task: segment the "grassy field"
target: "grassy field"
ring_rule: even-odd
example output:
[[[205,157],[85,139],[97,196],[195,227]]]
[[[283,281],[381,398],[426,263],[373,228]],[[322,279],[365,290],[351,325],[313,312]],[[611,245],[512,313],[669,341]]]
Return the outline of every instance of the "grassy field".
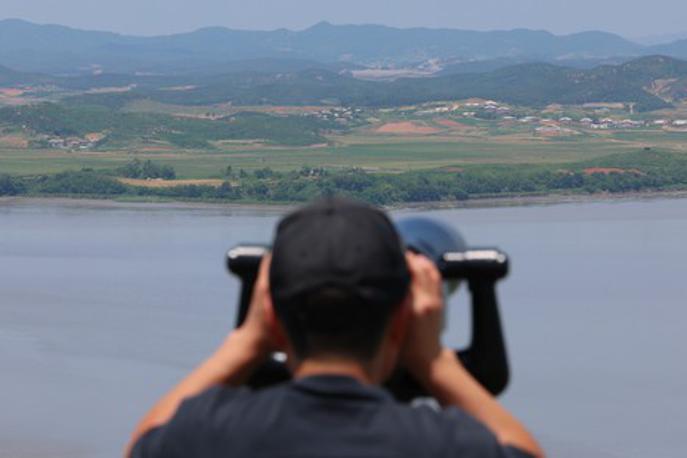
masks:
[[[55,172],[86,167],[98,169],[119,167],[134,158],[150,159],[173,166],[179,178],[212,178],[221,176],[228,165],[237,170],[242,168],[248,170],[267,167],[277,170],[290,170],[304,166],[341,168],[346,167],[360,167],[372,170],[394,172],[450,166],[462,167],[479,164],[547,164],[573,162],[626,151],[634,147],[634,142],[588,138],[571,141],[564,141],[512,138],[470,138],[426,137],[422,138],[368,137],[331,137],[336,146],[295,148],[234,145],[211,151],[205,150],[161,149],[157,151],[139,151],[73,152],[58,150],[0,148],[0,172],[15,175],[26,175]]]
[[[461,118],[460,123],[437,117],[411,118],[397,115],[388,117],[382,112],[377,122],[342,134],[327,136],[328,144],[316,146],[272,146],[241,140],[213,142],[213,149],[186,149],[163,142],[143,144],[132,143],[125,149],[106,149],[102,151],[71,151],[20,147],[20,138],[15,134],[6,133],[6,142],[0,137],[0,174],[23,175],[45,174],[84,168],[109,169],[121,166],[135,158],[148,159],[173,166],[179,179],[203,179],[223,177],[226,168],[252,170],[267,167],[281,171],[297,169],[304,166],[335,168],[361,167],[368,170],[393,173],[412,170],[497,164],[562,164],[595,158],[645,147],[652,147],[667,151],[687,153],[687,133],[647,129],[620,132],[608,131],[601,132],[581,131],[577,135],[552,137],[537,136],[532,126]],[[412,123],[437,130],[430,134],[409,134],[379,133],[380,126],[394,122],[404,124]]]

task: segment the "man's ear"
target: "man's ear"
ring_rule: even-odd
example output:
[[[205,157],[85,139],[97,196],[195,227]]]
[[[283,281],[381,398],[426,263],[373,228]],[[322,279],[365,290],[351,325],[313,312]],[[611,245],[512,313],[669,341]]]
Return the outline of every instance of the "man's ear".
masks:
[[[263,303],[265,320],[274,339],[274,341],[279,351],[284,351],[288,343],[287,340],[286,333],[274,309],[274,305],[270,296]]]
[[[390,324],[389,335],[391,342],[400,348],[405,340],[406,333],[411,315],[412,299],[410,292],[403,301],[396,309],[392,315]]]
[[[388,323],[381,348],[382,362],[381,375],[378,381],[381,383],[389,378],[398,364],[400,354],[404,345],[410,320],[412,315],[411,312],[412,301],[409,293],[407,297],[396,307],[392,314]]]

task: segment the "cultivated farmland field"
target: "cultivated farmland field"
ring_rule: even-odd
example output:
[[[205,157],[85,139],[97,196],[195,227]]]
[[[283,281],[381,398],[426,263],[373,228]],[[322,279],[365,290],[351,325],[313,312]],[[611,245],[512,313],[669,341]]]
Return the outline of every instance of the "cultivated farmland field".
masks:
[[[118,167],[135,158],[153,160],[174,166],[179,178],[198,179],[219,177],[227,167],[249,170],[267,167],[277,170],[291,170],[305,166],[335,168],[357,167],[375,171],[392,173],[410,170],[473,166],[483,164],[561,164],[594,158],[648,146],[678,152],[687,152],[687,133],[669,132],[621,132],[613,134],[544,138],[520,132],[495,135],[486,130],[474,131],[465,135],[446,133],[427,135],[396,135],[378,134],[368,129],[359,129],[345,135],[329,135],[327,145],[287,147],[247,142],[219,142],[214,149],[187,149],[164,145],[153,147],[132,145],[128,148],[99,151],[72,151],[60,149],[17,148],[8,142],[0,144],[0,172],[15,175],[45,174],[84,168],[103,169]]]

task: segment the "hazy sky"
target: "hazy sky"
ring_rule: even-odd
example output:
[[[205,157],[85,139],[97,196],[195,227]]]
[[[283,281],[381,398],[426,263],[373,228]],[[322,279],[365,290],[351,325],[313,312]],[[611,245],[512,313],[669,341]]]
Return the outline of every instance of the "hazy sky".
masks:
[[[21,18],[41,23],[55,23],[82,28],[114,31],[131,34],[150,35],[187,31],[206,26],[217,25],[245,29],[304,28],[324,19],[334,23],[375,23],[404,27],[417,26],[458,28],[479,30],[523,28],[544,29],[557,33],[567,33],[585,30],[606,30],[630,37],[687,32],[687,0],[655,0],[647,2],[638,2],[630,0],[0,0],[0,18]]]

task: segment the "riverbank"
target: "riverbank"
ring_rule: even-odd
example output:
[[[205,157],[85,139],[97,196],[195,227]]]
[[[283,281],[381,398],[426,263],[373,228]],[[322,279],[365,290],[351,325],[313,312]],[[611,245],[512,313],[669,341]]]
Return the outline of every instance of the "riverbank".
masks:
[[[283,213],[294,207],[293,205],[267,203],[263,204],[239,203],[220,203],[196,201],[179,201],[171,200],[165,201],[158,199],[144,200],[140,199],[128,200],[102,198],[63,197],[32,197],[16,196],[8,197],[0,197],[0,209],[4,206],[48,206],[82,208],[103,209],[148,209],[171,210],[196,210],[203,209],[226,210],[249,212],[260,212]]]
[[[58,197],[6,197],[0,197],[0,209],[4,206],[49,206],[102,209],[181,210],[220,210],[247,213],[265,213],[282,214],[297,206],[297,204],[252,203],[229,203],[190,201],[163,201],[158,199],[144,200],[116,200],[104,198]],[[410,203],[386,206],[387,210],[418,210],[488,208],[528,206],[541,206],[567,204],[637,201],[661,199],[687,199],[687,190],[683,191],[649,191],[643,192],[579,194],[557,194],[495,197],[476,198],[460,201],[445,201]]]

